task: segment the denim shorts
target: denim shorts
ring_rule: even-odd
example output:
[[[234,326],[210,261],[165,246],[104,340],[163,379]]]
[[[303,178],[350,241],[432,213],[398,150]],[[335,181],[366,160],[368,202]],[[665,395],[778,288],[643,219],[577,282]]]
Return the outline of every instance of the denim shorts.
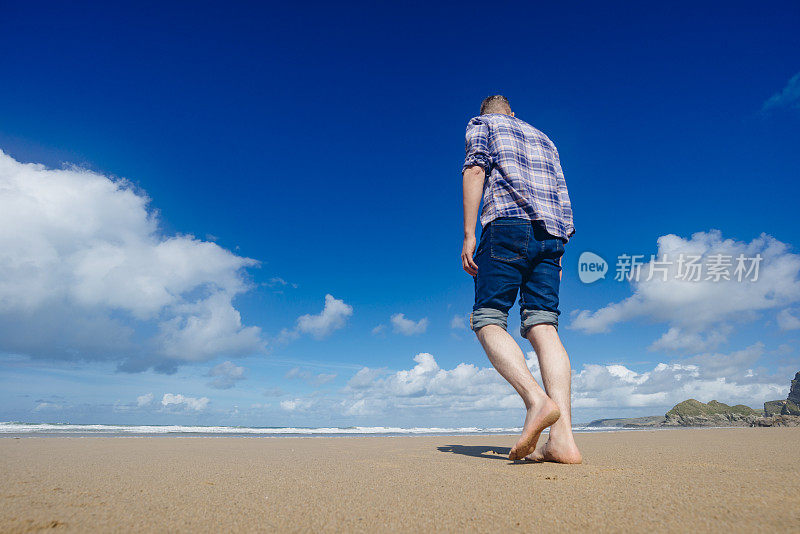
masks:
[[[564,240],[547,233],[542,222],[510,217],[495,219],[483,228],[479,244],[474,256],[478,271],[475,277],[475,302],[470,320],[471,328],[476,332],[484,326],[492,324],[507,328],[508,311],[514,305],[518,291],[520,296],[521,334],[524,338],[532,326],[538,324],[550,324],[558,328],[560,271],[559,260],[564,253]]]

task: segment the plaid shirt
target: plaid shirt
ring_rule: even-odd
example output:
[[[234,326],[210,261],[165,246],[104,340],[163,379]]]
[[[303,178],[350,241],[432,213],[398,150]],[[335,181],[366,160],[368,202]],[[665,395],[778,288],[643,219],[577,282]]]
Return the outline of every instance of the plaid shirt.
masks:
[[[546,135],[522,120],[502,114],[486,114],[471,119],[466,129],[466,158],[461,172],[472,166],[483,167],[487,177],[484,183],[483,208],[480,219],[482,227],[498,217],[517,217],[530,220],[541,220],[550,234],[568,241],[574,232],[572,207],[556,147]]]

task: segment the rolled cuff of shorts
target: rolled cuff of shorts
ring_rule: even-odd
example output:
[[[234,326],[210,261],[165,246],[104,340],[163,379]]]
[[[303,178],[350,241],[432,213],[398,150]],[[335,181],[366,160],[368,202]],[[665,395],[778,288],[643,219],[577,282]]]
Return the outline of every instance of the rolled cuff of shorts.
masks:
[[[507,329],[507,323],[508,313],[503,311],[491,308],[480,308],[473,311],[470,317],[470,325],[473,331],[477,332],[481,328],[488,325],[496,325],[500,326],[504,329]]]
[[[527,334],[531,327],[538,324],[551,324],[558,330],[558,314],[554,312],[543,310],[526,310],[521,310],[521,324],[520,333],[523,338],[527,337]]]

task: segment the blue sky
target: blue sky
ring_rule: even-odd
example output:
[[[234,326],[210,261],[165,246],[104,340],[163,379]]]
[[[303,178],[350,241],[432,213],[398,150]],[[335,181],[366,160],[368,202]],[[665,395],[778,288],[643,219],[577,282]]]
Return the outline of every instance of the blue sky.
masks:
[[[5,5],[0,34],[0,83],[1,215],[0,245],[0,420],[117,423],[184,423],[283,426],[356,425],[453,426],[518,425],[521,405],[494,373],[465,321],[473,299],[471,279],[460,269],[462,134],[484,95],[504,93],[518,116],[544,131],[558,146],[573,204],[577,233],[566,249],[561,333],[574,365],[575,421],[604,416],[660,413],[686,396],[754,405],[785,395],[791,376],[799,369],[800,291],[796,204],[800,163],[800,7],[789,2],[769,5],[676,3],[657,7],[628,4],[565,7],[501,4],[340,5],[335,6],[142,4],[129,11],[107,4],[79,10],[71,5]],[[588,249],[614,263],[617,256],[692,250],[702,253],[764,253],[760,283],[659,285],[616,282],[609,277],[587,286],[577,278],[577,256]]]

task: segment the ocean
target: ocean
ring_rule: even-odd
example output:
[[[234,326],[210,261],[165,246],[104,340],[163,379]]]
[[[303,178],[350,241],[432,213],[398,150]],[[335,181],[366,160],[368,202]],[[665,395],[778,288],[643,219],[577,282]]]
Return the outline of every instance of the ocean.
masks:
[[[398,436],[421,435],[473,435],[516,434],[521,432],[521,427],[495,428],[463,427],[456,428],[436,427],[415,427],[411,428],[393,427],[365,427],[361,426],[345,427],[261,427],[215,426],[153,425],[116,425],[94,424],[44,423],[0,422],[0,437],[71,436],[104,436],[108,437],[133,436],[235,436],[267,437],[306,436],[310,437],[333,436]],[[618,428],[575,426],[573,432],[604,432],[641,429],[622,427]]]

